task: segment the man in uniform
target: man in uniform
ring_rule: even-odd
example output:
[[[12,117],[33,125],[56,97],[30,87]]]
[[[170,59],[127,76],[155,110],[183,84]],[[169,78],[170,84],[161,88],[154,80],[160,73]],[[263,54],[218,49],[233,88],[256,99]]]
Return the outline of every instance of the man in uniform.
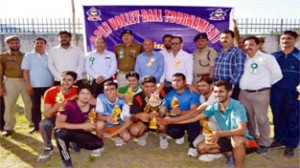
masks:
[[[136,59],[139,54],[143,52],[143,46],[140,44],[138,44],[133,41],[134,37],[133,36],[133,32],[130,30],[126,30],[122,32],[121,37],[123,43],[116,46],[114,50],[115,53],[117,57],[118,63],[118,67],[119,71],[117,76],[118,86],[121,87],[125,86],[127,82],[125,77],[127,73],[134,70]]]

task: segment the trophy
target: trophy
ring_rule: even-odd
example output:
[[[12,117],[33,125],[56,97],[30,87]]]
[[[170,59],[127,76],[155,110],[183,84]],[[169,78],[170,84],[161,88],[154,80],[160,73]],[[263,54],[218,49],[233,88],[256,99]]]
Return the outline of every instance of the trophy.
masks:
[[[205,119],[200,120],[200,122],[203,128],[203,132],[205,133],[205,137],[211,137],[212,135],[212,130],[208,123],[208,119],[207,118]],[[213,145],[216,144],[206,139],[205,140],[205,144],[209,145]]]
[[[92,108],[89,113],[88,116],[88,122],[93,123],[95,123],[96,119],[96,115],[95,108]]]
[[[63,92],[59,92],[56,96],[55,101],[58,103],[63,103],[65,100],[65,98],[63,94],[61,93]],[[58,108],[58,111],[64,111],[64,106],[62,106]]]
[[[299,94],[298,97],[299,102],[300,100],[300,83],[296,88]]]
[[[156,118],[158,114],[157,111],[158,111],[160,106],[163,105],[164,101],[163,100],[159,98],[159,95],[154,93],[155,94],[151,94],[150,98],[146,97],[145,100],[147,103],[146,108],[145,106],[144,112],[149,113],[151,113],[151,118],[149,122],[149,128],[152,129],[156,129],[158,128],[157,124],[157,120]]]
[[[129,87],[126,94],[128,95],[126,96],[128,96],[132,99],[134,95],[133,89],[130,87]],[[128,105],[133,105],[132,100],[129,102],[128,101]]]
[[[179,99],[178,101],[177,97],[174,96],[172,100],[170,105],[172,109],[177,108],[175,107],[179,107]],[[172,110],[170,113],[170,116],[177,116],[177,114],[172,113]]]
[[[116,122],[111,124],[119,124],[120,120],[120,116],[122,111],[118,105],[116,104],[112,111],[112,115],[115,121]]]

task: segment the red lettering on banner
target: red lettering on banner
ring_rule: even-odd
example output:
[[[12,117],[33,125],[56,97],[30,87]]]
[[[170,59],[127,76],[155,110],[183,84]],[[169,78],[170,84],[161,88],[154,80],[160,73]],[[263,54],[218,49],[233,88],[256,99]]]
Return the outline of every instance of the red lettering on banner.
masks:
[[[102,35],[100,31],[99,30],[95,30],[94,33],[97,37],[102,37]]]
[[[193,24],[192,25],[193,28],[196,29],[198,28],[199,23],[201,19],[200,17],[197,17]]]
[[[186,26],[193,27],[193,23],[195,19],[196,16],[194,15],[189,15],[189,18],[188,16]]]
[[[158,11],[157,21],[160,22],[162,22],[163,21],[162,16],[162,10],[160,8]]]
[[[174,23],[176,20],[176,12],[175,11],[171,11],[170,16],[170,23]]]
[[[133,24],[138,23],[140,23],[139,16],[139,11],[137,10],[133,11],[130,11],[129,14],[130,20],[131,20]]]
[[[111,26],[112,27],[114,31],[118,30],[118,28],[114,19],[112,18],[111,17],[108,21]]]
[[[95,36],[91,36],[90,39],[90,41],[94,42],[96,39],[96,37]]]
[[[176,19],[176,23],[179,24],[182,22],[182,17],[183,13],[181,12],[177,12]]]
[[[208,35],[214,27],[214,25],[210,24],[209,25],[206,29],[205,31]]]
[[[123,23],[120,17],[121,16],[115,16],[115,21],[118,27],[120,28],[124,27]]]
[[[201,19],[200,22],[200,24],[197,29],[198,29],[199,32],[204,32],[209,23],[210,22],[205,21],[207,20]]]
[[[210,39],[212,39],[220,33],[220,31],[216,28],[214,29],[212,30],[214,31],[209,32],[208,37]]]
[[[169,10],[164,10],[165,15],[164,20],[165,22],[169,22],[169,19],[170,15],[169,17],[171,11]]]
[[[186,25],[188,18],[189,15],[187,13],[183,13],[182,15],[182,19],[181,24],[187,26],[187,23]]]
[[[220,33],[217,37],[212,40],[211,39],[211,44],[214,44],[219,41],[221,35]]]
[[[141,9],[142,22],[148,22],[147,10],[145,9]]]
[[[124,23],[124,27],[125,27],[130,24],[125,20],[123,12],[121,15],[120,13],[120,17],[123,23]]]
[[[106,38],[111,32],[112,34],[112,31],[108,24],[106,23],[108,22],[103,22],[102,25],[103,26],[105,30],[105,34],[104,34]]]

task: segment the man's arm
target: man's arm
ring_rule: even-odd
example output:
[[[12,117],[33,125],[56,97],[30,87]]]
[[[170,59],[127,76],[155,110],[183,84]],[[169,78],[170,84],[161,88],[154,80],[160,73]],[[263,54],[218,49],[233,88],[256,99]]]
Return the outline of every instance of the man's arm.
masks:
[[[60,107],[64,106],[64,103],[55,103],[54,105],[48,104],[44,104],[44,114],[45,118],[51,118],[53,115],[53,113],[57,112],[59,108]]]
[[[160,59],[157,60],[159,65],[157,71],[155,78],[158,80],[160,80],[161,76],[163,75],[164,69],[164,59],[162,54],[158,52],[157,51],[158,57]]]
[[[191,84],[190,85],[192,84],[193,74],[193,56],[191,55],[187,55],[188,57],[186,66],[187,66],[186,72],[187,76],[186,74],[186,80],[187,84]]]
[[[233,84],[235,86],[239,83],[240,79],[244,72],[244,65],[246,56],[243,52],[239,51],[237,51],[235,57],[235,69],[233,73],[232,79],[231,80],[231,84]]]
[[[23,70],[23,76],[26,86],[27,93],[30,95],[33,93],[33,89],[30,83],[30,81],[29,70]]]
[[[244,136],[246,131],[247,125],[246,127],[246,122],[239,122],[238,124],[238,128],[228,131],[215,131],[214,135],[215,133],[217,137],[225,137],[240,136]]]
[[[78,51],[77,52],[78,56],[77,54],[78,63],[77,67],[76,72],[80,80],[82,78],[82,74],[85,70],[85,58],[83,52],[82,53],[81,49],[77,48]]]
[[[60,79],[60,75],[61,75],[58,70],[57,70],[55,66],[55,62],[54,57],[55,59],[55,53],[54,49],[52,49],[49,51],[48,62],[48,67],[54,77],[54,79]]]
[[[91,131],[95,129],[95,123],[89,123],[75,124],[67,123],[66,121],[67,117],[66,115],[58,114],[56,118],[55,127],[57,128],[74,129],[82,129],[86,131]]]

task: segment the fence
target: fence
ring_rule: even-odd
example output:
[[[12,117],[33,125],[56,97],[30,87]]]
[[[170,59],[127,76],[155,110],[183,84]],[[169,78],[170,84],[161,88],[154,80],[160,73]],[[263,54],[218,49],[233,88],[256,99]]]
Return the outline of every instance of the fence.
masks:
[[[55,34],[62,30],[67,30],[72,32],[72,19],[68,18],[44,18],[40,19],[34,18],[19,18],[15,19],[9,18],[0,19],[0,34]],[[289,29],[290,30],[295,30],[300,31],[300,19],[288,19],[254,18],[238,18],[237,20],[239,29],[241,34],[279,34],[285,30]],[[78,18],[75,22],[76,34],[83,34],[83,21]]]

